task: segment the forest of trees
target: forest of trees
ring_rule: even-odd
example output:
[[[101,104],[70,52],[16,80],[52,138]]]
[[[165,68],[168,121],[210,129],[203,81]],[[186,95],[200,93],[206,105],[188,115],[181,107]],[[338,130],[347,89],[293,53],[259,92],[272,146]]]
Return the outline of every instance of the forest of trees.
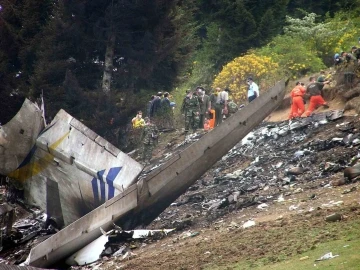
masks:
[[[287,15],[298,19],[309,13],[316,13],[318,21],[332,18],[338,12],[357,12],[360,7],[360,1],[310,0],[154,0],[75,0],[71,1],[35,0],[5,0],[0,2],[0,91],[2,99],[15,95],[37,99],[43,93],[47,115],[51,119],[61,107],[103,136],[109,130],[125,126],[136,110],[144,108],[151,95],[159,91],[171,91],[177,86],[185,85],[190,87],[200,83],[204,85],[211,85],[215,74],[219,73],[224,65],[251,49],[260,48],[266,45],[276,37],[284,33]],[[120,141],[115,141],[116,146],[121,147]]]

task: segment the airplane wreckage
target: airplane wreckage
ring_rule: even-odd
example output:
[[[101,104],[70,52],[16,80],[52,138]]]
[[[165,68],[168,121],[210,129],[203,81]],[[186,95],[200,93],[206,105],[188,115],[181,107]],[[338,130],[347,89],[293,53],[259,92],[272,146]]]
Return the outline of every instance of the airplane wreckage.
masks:
[[[29,100],[25,100],[19,112],[0,129],[0,174],[7,175],[23,186],[26,203],[41,208],[52,222],[63,229],[31,249],[25,265],[40,267],[49,267],[69,257],[103,235],[101,231],[109,231],[116,224],[129,231],[141,225],[148,225],[213,165],[275,109],[279,106],[285,95],[285,81],[280,81],[244,108],[231,116],[232,121],[226,121],[180,152],[142,178],[138,178],[144,167],[61,109],[51,123],[45,127],[42,110]]]

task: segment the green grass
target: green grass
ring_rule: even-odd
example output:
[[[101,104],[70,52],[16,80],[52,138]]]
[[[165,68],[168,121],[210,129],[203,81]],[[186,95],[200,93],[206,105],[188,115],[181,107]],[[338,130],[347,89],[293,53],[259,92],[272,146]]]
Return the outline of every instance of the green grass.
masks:
[[[360,269],[360,239],[349,241],[345,239],[333,241],[326,243],[320,244],[313,250],[311,250],[300,255],[278,263],[265,265],[266,266],[255,267],[248,265],[239,265],[231,269],[241,269],[272,270],[290,270],[288,269],[297,270],[320,269],[328,270],[333,269],[356,270]],[[334,255],[338,255],[340,256],[329,260],[314,262],[318,258],[331,251]],[[300,258],[309,257],[301,261]]]
[[[265,255],[260,259],[249,258],[245,259],[239,259],[239,263],[232,265],[221,265],[223,266],[210,265],[205,269],[218,270],[230,269],[247,270],[306,270],[310,269],[333,270],[360,270],[360,224],[359,220],[352,220],[347,222],[327,223],[322,233],[333,235],[328,239],[322,241],[309,248],[304,246],[302,251],[295,255],[287,255],[282,252],[274,255],[274,253],[265,251]],[[288,242],[279,239],[284,245],[289,246],[289,250],[292,248],[291,245],[298,245],[306,241],[299,236],[303,234],[303,228],[299,228],[299,235],[298,239],[288,239]],[[323,261],[314,261],[324,255],[330,251],[334,255],[339,255],[339,257]],[[306,235],[316,238],[319,234],[319,228],[308,229]]]

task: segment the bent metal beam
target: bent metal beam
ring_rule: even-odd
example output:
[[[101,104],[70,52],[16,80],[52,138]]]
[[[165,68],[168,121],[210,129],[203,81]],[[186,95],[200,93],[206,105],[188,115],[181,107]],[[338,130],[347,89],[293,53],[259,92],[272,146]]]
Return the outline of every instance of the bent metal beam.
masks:
[[[38,245],[32,249],[26,261],[27,266],[47,267],[69,256],[101,235],[100,227],[106,231],[111,229],[114,222],[126,229],[130,229],[143,224],[148,224],[182,194],[203,174],[267,116],[278,107],[285,95],[285,81],[280,81],[244,108],[233,115],[219,126],[205,135],[198,141],[192,144],[179,154],[171,159],[147,176],[128,188],[122,193],[113,198]]]

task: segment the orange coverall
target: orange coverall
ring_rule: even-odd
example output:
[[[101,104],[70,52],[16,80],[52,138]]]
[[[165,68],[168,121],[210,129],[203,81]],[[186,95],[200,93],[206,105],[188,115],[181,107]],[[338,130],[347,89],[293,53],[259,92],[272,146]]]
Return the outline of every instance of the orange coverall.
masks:
[[[306,112],[305,113],[306,117],[310,116],[313,111],[319,106],[317,105],[327,105],[326,101],[323,99],[322,94],[322,90],[324,86],[324,82],[316,82],[312,81],[307,87],[307,93],[309,93],[311,97],[310,98],[310,103],[308,108]]]
[[[305,114],[307,117],[311,115],[311,114],[318,106],[319,105],[324,105],[328,104],[326,102],[321,95],[317,95],[315,96],[311,96],[310,101],[310,103],[308,108]]]
[[[302,85],[298,85],[291,91],[291,95],[290,93],[292,100],[291,109],[290,113],[289,118],[290,119],[297,117],[299,117],[304,113],[305,109],[304,104],[303,97],[306,91],[305,87],[301,86]]]

